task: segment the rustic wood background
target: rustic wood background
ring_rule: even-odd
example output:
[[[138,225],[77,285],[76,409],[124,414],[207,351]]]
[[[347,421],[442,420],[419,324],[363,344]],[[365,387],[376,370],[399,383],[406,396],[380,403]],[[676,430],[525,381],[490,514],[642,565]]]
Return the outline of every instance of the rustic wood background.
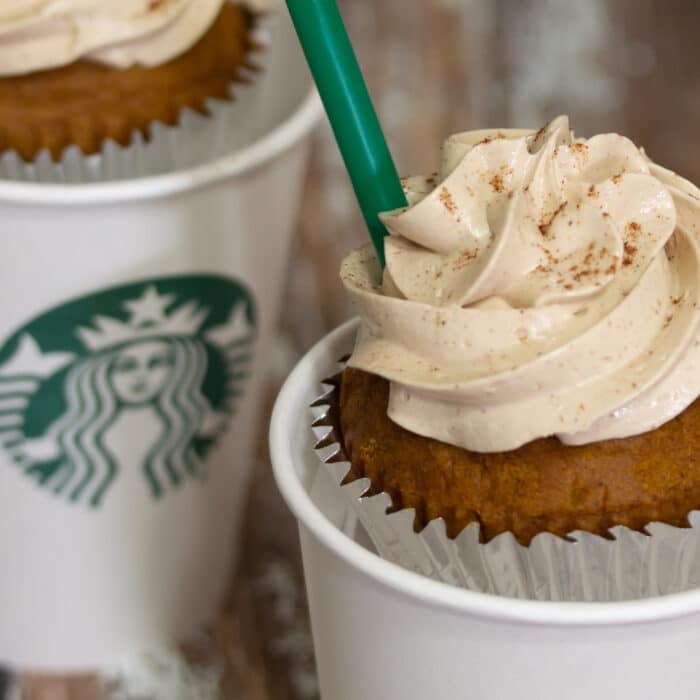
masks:
[[[433,171],[442,137],[456,131],[487,126],[539,126],[560,113],[570,114],[575,131],[583,135],[618,130],[645,147],[652,158],[700,182],[700,159],[696,158],[700,119],[700,3],[693,0],[381,0],[339,0],[401,173]],[[274,488],[267,458],[265,436],[271,401],[284,375],[311,344],[350,314],[336,274],[343,254],[367,238],[329,128],[325,125],[318,131],[284,298],[279,343],[275,349],[267,409],[260,426],[259,467],[250,500],[242,570],[231,596],[231,606],[211,632],[186,648],[193,671],[216,664],[223,669],[221,697],[244,700],[312,700],[318,697],[295,527]],[[56,679],[26,677],[15,682],[11,697],[26,700],[92,700],[98,697],[138,699],[94,678]],[[181,700],[151,691],[152,700]]]

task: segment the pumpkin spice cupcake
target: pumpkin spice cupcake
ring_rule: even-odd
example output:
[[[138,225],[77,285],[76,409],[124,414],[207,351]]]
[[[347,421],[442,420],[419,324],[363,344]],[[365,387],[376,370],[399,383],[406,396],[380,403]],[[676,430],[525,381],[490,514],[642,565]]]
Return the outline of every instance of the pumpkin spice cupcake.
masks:
[[[461,549],[448,541],[482,543],[472,563],[504,537],[511,538],[520,563],[532,556],[532,546],[561,548],[585,538],[604,560],[606,548],[631,537],[638,551],[653,550],[650,523],[664,523],[683,540],[689,513],[700,508],[700,405],[696,400],[700,391],[700,191],[688,181],[650,161],[630,140],[613,133],[577,140],[562,116],[539,131],[493,130],[457,134],[446,141],[438,174],[404,180],[409,206],[381,217],[392,235],[385,239],[386,269],[382,272],[370,247],[351,254],[342,264],[341,278],[362,320],[356,346],[332,400],[338,410],[336,435],[350,464],[345,483],[367,478],[367,496],[388,493],[391,512],[412,510],[411,521],[418,534],[430,524],[444,523],[446,539],[439,539],[442,556]],[[363,520],[387,517],[362,505],[373,499],[356,502]],[[386,530],[368,523],[373,536]],[[650,568],[643,554],[638,566]]]
[[[658,429],[636,436],[578,446],[567,446],[555,437],[541,438],[509,452],[477,453],[411,433],[387,417],[390,384],[381,377],[354,369],[345,370],[339,395],[344,444],[353,465],[353,478],[369,477],[375,493],[386,490],[397,508],[415,508],[417,527],[422,528],[438,516],[444,518],[449,536],[455,537],[468,525],[478,522],[483,542],[505,532],[512,532],[518,541],[527,546],[538,533],[548,532],[563,536],[578,529],[608,537],[609,530],[619,524],[640,531],[651,522],[661,522],[687,528],[689,512],[700,507],[700,471],[697,460],[700,402],[695,401],[688,409]]]
[[[0,155],[14,152],[23,163],[31,163],[44,151],[57,163],[68,148],[75,147],[84,156],[99,153],[108,140],[126,148],[138,140],[149,142],[154,124],[177,128],[182,126],[184,109],[206,116],[219,116],[212,108],[213,100],[220,111],[232,108],[238,100],[250,100],[250,84],[256,82],[256,66],[264,62],[265,50],[255,38],[254,15],[244,4],[225,0],[102,0],[88,7],[82,2],[34,2],[25,7],[0,9]],[[228,117],[227,128],[246,131],[247,125]]]

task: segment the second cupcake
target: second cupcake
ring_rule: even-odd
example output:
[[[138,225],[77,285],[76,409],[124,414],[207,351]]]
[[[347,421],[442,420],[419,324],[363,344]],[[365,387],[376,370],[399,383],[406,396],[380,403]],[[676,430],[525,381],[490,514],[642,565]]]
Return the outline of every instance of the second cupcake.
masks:
[[[63,2],[34,3],[20,14],[0,10],[0,154],[16,154],[20,165],[32,163],[43,151],[58,163],[70,147],[84,156],[99,153],[108,141],[126,147],[142,141],[153,143],[153,125],[176,127],[176,136],[183,130],[183,109],[217,118],[217,110],[250,98],[250,84],[255,82],[254,66],[263,62],[264,49],[255,39],[255,17],[243,3],[220,0],[131,0],[127,2],[102,1],[97,3]],[[235,116],[227,121],[227,128],[250,132],[251,126]],[[187,149],[187,142],[177,144],[182,153]],[[161,161],[167,161],[167,154],[159,154]]]

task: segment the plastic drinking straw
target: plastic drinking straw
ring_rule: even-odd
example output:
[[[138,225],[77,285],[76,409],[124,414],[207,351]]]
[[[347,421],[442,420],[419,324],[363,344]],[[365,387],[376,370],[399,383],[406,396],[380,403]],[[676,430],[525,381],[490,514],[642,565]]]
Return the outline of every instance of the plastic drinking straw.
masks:
[[[383,239],[388,233],[378,217],[379,212],[405,207],[407,203],[397,172],[344,24],[335,0],[286,0],[298,35],[337,141],[379,260],[383,268],[385,262]]]

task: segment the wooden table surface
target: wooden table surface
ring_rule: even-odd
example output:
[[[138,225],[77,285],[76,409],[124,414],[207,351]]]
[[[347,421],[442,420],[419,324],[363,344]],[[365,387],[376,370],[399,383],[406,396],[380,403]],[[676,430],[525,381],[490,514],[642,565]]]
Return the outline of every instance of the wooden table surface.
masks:
[[[575,132],[585,135],[601,131],[620,131],[644,146],[654,159],[700,182],[700,161],[695,155],[700,119],[700,68],[697,32],[700,3],[690,0],[466,0],[341,0],[341,5],[401,173],[433,171],[442,137],[456,131],[486,126],[539,126],[560,113],[570,114]],[[211,632],[186,647],[193,675],[213,665],[223,670],[221,697],[244,700],[312,700],[318,697],[295,525],[274,489],[266,451],[266,428],[272,399],[282,379],[302,352],[350,314],[336,274],[344,252],[365,242],[366,235],[331,134],[325,123],[317,135],[284,297],[279,340],[275,349],[265,416],[261,420],[257,470],[250,497],[241,572],[232,591],[230,606]],[[24,677],[8,697],[30,700],[93,700],[98,697],[146,699],[147,695],[128,695],[94,678],[64,679]],[[152,699],[178,700],[152,689]]]

